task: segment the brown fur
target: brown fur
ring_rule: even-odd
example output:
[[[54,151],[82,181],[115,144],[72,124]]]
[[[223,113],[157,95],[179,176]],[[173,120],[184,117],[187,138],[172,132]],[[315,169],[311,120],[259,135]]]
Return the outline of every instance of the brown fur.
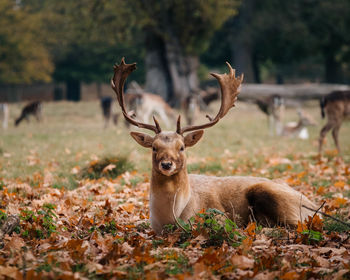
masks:
[[[321,102],[321,108],[322,116],[327,115],[328,120],[325,126],[321,129],[320,133],[319,144],[319,154],[321,154],[323,145],[324,139],[327,133],[332,129],[332,135],[339,154],[341,151],[339,143],[338,138],[340,128],[343,121],[350,116],[350,91],[335,91],[324,97],[324,98]]]
[[[153,150],[152,161],[152,172],[150,194],[150,216],[152,228],[158,233],[162,232],[163,225],[175,222],[172,210],[174,205],[176,217],[185,221],[203,209],[214,208],[226,212],[229,217],[236,220],[240,225],[244,225],[254,219],[261,224],[270,226],[278,224],[296,226],[298,220],[302,220],[313,213],[300,205],[304,204],[315,209],[315,205],[304,196],[287,185],[274,182],[265,178],[232,176],[228,177],[219,177],[187,174],[186,157],[184,151],[180,151],[182,146],[193,146],[201,137],[195,137],[196,133],[203,135],[202,131],[192,132],[191,137],[184,137],[174,132],[161,132],[154,137],[138,132],[132,134],[138,143]],[[174,169],[170,171],[162,169],[161,165],[164,161],[173,163]],[[176,201],[173,200],[176,193]]]

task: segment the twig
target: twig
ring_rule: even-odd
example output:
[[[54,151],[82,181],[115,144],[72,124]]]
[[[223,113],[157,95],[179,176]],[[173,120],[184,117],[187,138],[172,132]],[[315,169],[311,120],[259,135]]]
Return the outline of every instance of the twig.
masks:
[[[257,223],[257,222],[255,218],[253,210],[251,206],[248,207],[250,212],[251,212],[251,214],[250,218],[251,222],[255,222],[256,225]]]
[[[301,206],[309,210],[320,213],[321,214],[324,216],[334,220],[340,223],[349,227],[350,229],[350,224],[343,221],[339,219],[329,215],[321,211],[317,211],[304,205]]]
[[[322,209],[325,203],[325,200],[322,204],[316,211],[312,217],[311,222],[309,226],[309,232],[312,228],[313,222],[313,220],[316,215],[320,210],[321,209]]]
[[[175,212],[175,207],[177,192],[176,192],[174,196],[173,206],[172,209],[173,217],[177,226],[182,229],[185,233],[189,233],[179,222],[176,217]]]

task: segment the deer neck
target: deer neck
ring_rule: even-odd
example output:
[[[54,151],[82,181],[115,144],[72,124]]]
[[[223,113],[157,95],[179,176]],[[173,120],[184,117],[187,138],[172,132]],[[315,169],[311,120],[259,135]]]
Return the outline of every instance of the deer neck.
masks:
[[[177,173],[171,176],[166,176],[153,169],[152,173],[150,191],[150,207],[151,221],[153,217],[162,223],[165,224],[172,222],[174,222],[174,211],[176,218],[180,216],[182,212],[190,200],[191,194],[187,170],[186,166]]]

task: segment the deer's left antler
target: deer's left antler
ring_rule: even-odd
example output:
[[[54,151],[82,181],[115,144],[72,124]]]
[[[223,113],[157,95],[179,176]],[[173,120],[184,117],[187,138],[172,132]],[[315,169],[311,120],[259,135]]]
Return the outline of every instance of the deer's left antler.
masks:
[[[226,63],[229,69],[229,73],[221,74],[211,73],[211,75],[215,77],[218,81],[220,85],[221,89],[221,104],[220,109],[218,113],[215,118],[211,118],[211,117],[207,115],[209,122],[202,125],[191,126],[187,126],[181,129],[180,116],[179,116],[177,123],[177,133],[182,135],[183,133],[196,130],[203,129],[213,126],[222,118],[224,117],[231,108],[235,106],[235,104],[237,97],[240,92],[241,84],[243,80],[243,73],[238,77],[235,76],[235,71],[227,61]]]

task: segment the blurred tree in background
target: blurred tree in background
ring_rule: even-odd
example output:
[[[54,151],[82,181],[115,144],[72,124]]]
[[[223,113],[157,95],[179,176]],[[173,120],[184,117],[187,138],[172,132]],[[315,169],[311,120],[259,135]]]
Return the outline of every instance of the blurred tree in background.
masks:
[[[113,62],[119,61],[124,55],[129,62],[137,61],[139,70],[132,74],[131,78],[145,84],[145,90],[159,94],[174,104],[199,87],[198,73],[208,73],[207,68],[224,68],[224,61],[230,61],[239,72],[244,72],[246,82],[278,82],[318,81],[332,83],[349,83],[350,76],[350,0],[296,0],[290,1],[268,0],[262,1],[252,0],[194,1],[176,0],[163,1],[149,0],[91,0],[71,1],[45,0],[1,0],[0,5],[0,84],[26,84],[36,82],[47,82],[51,80],[67,83],[68,99],[79,100],[81,82],[105,83],[109,81]],[[200,75],[204,80],[207,75]]]
[[[43,37],[41,32],[42,24],[39,14],[31,13],[25,9],[20,8],[15,5],[13,1],[9,0],[2,0],[0,3],[0,84],[8,84],[12,85],[30,83],[37,81],[49,82],[51,79],[51,75],[54,69],[48,50],[45,46]]]
[[[189,93],[198,89],[199,83],[197,72],[200,64],[199,55],[207,49],[211,38],[216,30],[220,28],[225,21],[236,14],[238,1],[228,0],[221,1],[211,0],[204,1],[198,0],[189,1],[185,0],[160,1],[154,0],[145,1],[141,0],[132,0],[127,2],[132,8],[131,13],[135,15],[142,32],[145,44],[146,52],[145,58],[146,76],[146,90],[160,94],[166,99],[175,103],[185,96],[189,95]]]

